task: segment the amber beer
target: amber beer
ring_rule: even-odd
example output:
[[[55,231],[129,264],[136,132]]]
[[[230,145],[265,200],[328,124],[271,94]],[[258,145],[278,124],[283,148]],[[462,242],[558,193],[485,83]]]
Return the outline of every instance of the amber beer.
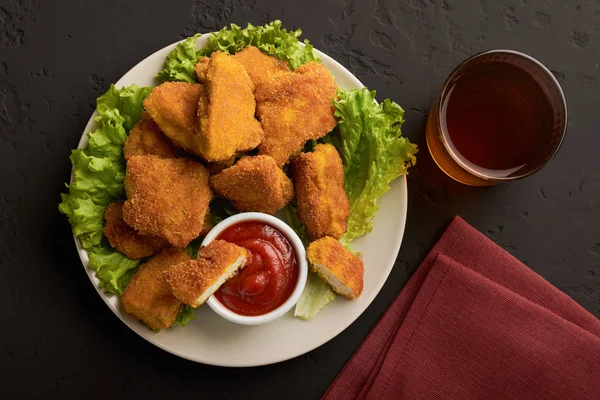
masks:
[[[558,82],[549,70],[538,61],[524,54],[507,50],[493,50],[473,56],[458,66],[450,75],[443,87],[440,97],[432,107],[429,115],[426,132],[427,144],[435,162],[447,175],[462,183],[475,186],[485,186],[525,177],[541,169],[557,152],[561,144],[566,130],[567,114],[565,98]]]

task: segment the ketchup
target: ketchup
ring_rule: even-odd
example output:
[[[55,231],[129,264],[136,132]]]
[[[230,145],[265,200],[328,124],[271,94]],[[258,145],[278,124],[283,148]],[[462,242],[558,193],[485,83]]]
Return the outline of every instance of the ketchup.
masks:
[[[248,256],[245,267],[220,287],[215,296],[224,306],[238,314],[248,316],[253,316],[265,314],[277,308],[289,298],[295,287],[298,279],[299,269],[295,254],[291,244],[288,240],[280,231],[269,225],[258,221],[249,221],[236,224],[221,232],[216,239],[220,239],[248,249]]]

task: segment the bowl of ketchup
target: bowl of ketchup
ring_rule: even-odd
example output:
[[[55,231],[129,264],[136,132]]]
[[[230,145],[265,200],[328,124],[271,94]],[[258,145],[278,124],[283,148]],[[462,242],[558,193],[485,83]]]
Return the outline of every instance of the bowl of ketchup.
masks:
[[[300,297],[306,283],[308,269],[304,247],[300,238],[285,222],[268,214],[253,212],[247,212],[234,215],[222,221],[211,230],[202,242],[203,247],[216,239],[230,242],[246,249],[248,253],[245,265],[231,278],[224,283],[207,301],[211,309],[224,318],[232,322],[245,325],[256,325],[270,322],[282,316],[292,309]]]

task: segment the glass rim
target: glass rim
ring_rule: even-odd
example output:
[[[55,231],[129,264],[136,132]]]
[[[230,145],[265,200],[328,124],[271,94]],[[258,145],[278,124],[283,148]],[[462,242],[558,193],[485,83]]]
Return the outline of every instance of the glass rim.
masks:
[[[505,182],[520,179],[531,175],[537,172],[546,166],[551,159],[555,156],[561,147],[565,138],[568,124],[568,114],[566,98],[560,84],[552,72],[542,63],[533,57],[518,51],[506,49],[494,49],[478,53],[467,58],[454,68],[445,81],[442,88],[436,109],[438,116],[437,121],[438,127],[441,134],[441,142],[453,161],[457,163],[459,167],[478,178],[490,182]],[[562,107],[561,113],[564,115],[564,124],[558,143],[547,160],[527,173],[516,176],[498,177],[491,177],[475,170],[466,164],[457,155],[448,141],[448,134],[444,129],[440,121],[442,113],[443,101],[448,93],[449,83],[462,71],[466,64],[480,57],[491,54],[503,54],[503,53],[521,57],[536,64],[550,80],[555,87],[561,99]]]

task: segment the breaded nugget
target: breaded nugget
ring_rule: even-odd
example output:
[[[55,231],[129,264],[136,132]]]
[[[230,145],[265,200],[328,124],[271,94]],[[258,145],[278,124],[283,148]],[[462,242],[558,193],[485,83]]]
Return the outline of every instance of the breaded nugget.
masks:
[[[237,270],[245,266],[247,255],[247,250],[234,244],[221,240],[214,240],[207,246],[200,249],[197,259],[188,261],[173,266],[161,274],[161,279],[169,284],[176,298],[182,302],[195,308],[200,306],[230,278],[235,274]]]
[[[195,71],[197,76],[198,81],[201,83],[205,83],[206,79],[206,73],[210,59],[209,57],[203,56],[198,62],[195,67]]]
[[[181,308],[182,304],[174,295],[168,284],[159,280],[159,275],[173,265],[190,260],[187,252],[183,249],[168,248],[151,258],[138,269],[129,282],[122,296],[122,300],[125,311],[134,315],[141,320],[152,329],[164,329],[172,326]]]
[[[198,130],[198,119],[197,115],[199,100],[206,97],[204,85],[181,82],[165,82],[153,89],[143,102],[145,110],[168,138],[172,141],[174,145],[183,149],[195,155],[200,156],[199,146],[200,136]]]
[[[211,186],[215,192],[229,200],[238,211],[253,211],[273,214],[284,207],[293,197],[294,190],[292,182],[280,168],[271,156],[247,156],[240,159],[237,163],[218,174],[211,177],[210,182]]]
[[[307,258],[310,264],[312,270],[316,272],[335,292],[347,298],[352,299],[359,297],[363,291],[364,271],[364,267],[362,259],[351,252],[335,239],[330,237],[325,237],[311,243],[307,250]]]
[[[206,72],[207,102],[201,98],[198,107],[198,112],[200,132],[200,138],[198,142],[200,155],[209,162],[228,160],[237,153],[256,148],[263,138],[263,131],[259,123],[255,118],[256,103],[253,95],[254,87],[243,66],[230,55],[220,52],[214,52],[211,57]]]
[[[279,166],[283,166],[292,157],[301,151],[305,143],[309,140],[315,140],[323,136],[332,130],[337,125],[333,113],[332,100],[336,98],[336,85],[330,72],[321,64],[314,62],[310,62],[289,73],[279,73],[263,83],[256,89],[257,113],[265,134],[264,138],[259,147],[259,153],[272,156],[277,162]]]
[[[123,220],[122,211],[124,201],[117,201],[108,205],[104,214],[105,223],[104,228],[104,233],[108,240],[110,245],[126,256],[131,259],[139,259],[151,256],[168,245],[168,242],[162,238],[150,235],[141,235],[138,233]]]
[[[243,65],[256,88],[257,87],[277,73],[282,72],[289,72],[290,70],[286,62],[265,54],[256,47],[252,46],[249,46],[232,56]]]
[[[308,237],[313,241],[327,235],[338,239],[347,231],[347,223],[350,211],[348,198],[344,188],[344,171],[342,161],[335,147],[329,144],[318,144],[312,153],[301,153],[294,161],[292,165],[292,175],[296,193],[298,216],[305,226]]]
[[[158,126],[145,111],[141,118],[134,126],[126,140],[123,147],[124,157],[127,161],[132,156],[136,155],[153,154],[165,158],[174,158],[180,156],[178,151],[169,138],[164,135]]]
[[[212,194],[209,186],[207,169],[201,164],[187,159],[162,159],[154,155],[132,156],[127,163],[125,179],[125,187],[128,199],[123,206],[123,217],[126,222],[142,234],[149,234],[165,238],[173,245],[177,247],[185,247],[193,239],[198,237],[204,225],[204,220]]]

